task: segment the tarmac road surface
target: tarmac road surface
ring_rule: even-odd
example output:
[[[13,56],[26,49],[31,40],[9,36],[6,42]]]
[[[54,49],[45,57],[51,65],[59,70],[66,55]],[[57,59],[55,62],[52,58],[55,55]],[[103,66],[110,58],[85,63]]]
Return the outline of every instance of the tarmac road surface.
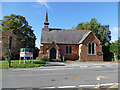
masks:
[[[48,89],[65,88],[86,88],[94,88],[96,84],[100,84],[109,87],[113,85],[116,85],[111,88],[118,88],[118,67],[118,63],[107,63],[101,62],[97,63],[89,62],[69,62],[64,63],[60,62],[47,62],[45,66],[37,68],[33,68],[17,69],[3,69],[2,72],[2,88],[33,88]],[[103,76],[99,79],[101,80],[97,80],[97,76]]]

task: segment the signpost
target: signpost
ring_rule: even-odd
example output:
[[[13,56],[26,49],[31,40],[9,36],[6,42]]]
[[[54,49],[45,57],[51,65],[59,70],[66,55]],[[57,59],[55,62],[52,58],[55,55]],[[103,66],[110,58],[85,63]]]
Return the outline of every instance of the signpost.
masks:
[[[28,57],[30,58],[31,61],[32,59],[31,63],[33,63],[33,49],[31,48],[21,48],[20,50],[20,54],[19,65],[21,62],[21,57],[25,58],[24,59],[24,65],[25,63],[26,62]]]
[[[12,42],[12,38],[13,34],[11,32],[11,35],[9,39],[9,50],[10,54],[9,59],[9,67],[11,67],[11,50]]]

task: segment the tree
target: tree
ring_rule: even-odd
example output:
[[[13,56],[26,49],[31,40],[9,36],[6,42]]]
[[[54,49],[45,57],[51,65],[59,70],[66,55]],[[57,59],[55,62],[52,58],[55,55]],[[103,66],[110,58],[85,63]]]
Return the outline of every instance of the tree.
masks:
[[[114,60],[118,60],[120,57],[120,52],[119,54],[120,48],[120,39],[119,39],[116,41],[111,43],[110,47],[110,51],[114,54]]]
[[[109,49],[110,47],[109,48],[110,44],[111,36],[111,31],[109,29],[109,25],[101,25],[101,23],[97,22],[98,21],[94,18],[92,18],[90,22],[84,22],[80,23],[75,27],[73,28],[76,30],[91,30],[101,42],[101,44],[103,47],[103,51],[104,55],[103,56],[104,60],[108,60],[112,59],[112,55],[113,56]]]
[[[37,58],[38,56],[39,51],[40,51],[36,46],[35,49],[33,51],[34,55],[33,58]]]
[[[92,18],[90,22],[86,22],[86,23],[83,22],[77,25],[74,29],[79,30],[91,30],[97,37],[102,43],[103,47],[107,41],[109,43],[111,39],[111,31],[109,29],[109,25],[101,25],[100,22],[99,24],[95,18]]]
[[[19,54],[20,48],[33,48],[34,50],[35,46],[35,42],[36,38],[35,34],[34,34],[31,26],[29,25],[28,24],[28,23],[25,18],[25,17],[18,15],[11,14],[10,16],[4,16],[1,24],[2,26],[2,34],[3,32],[2,39],[3,55],[4,56],[8,57],[8,54],[9,50],[8,52],[9,40],[8,42],[11,31],[13,33],[12,48],[12,59],[17,59],[19,58]]]

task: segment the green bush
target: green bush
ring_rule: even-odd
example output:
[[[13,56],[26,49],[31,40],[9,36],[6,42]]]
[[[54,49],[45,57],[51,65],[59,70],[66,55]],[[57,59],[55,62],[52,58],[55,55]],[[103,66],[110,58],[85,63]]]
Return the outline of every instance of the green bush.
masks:
[[[29,62],[28,64],[27,61],[24,65],[24,60],[21,60],[21,64],[19,64],[19,60],[12,60],[11,63],[11,68],[30,68],[43,66],[46,62],[42,60],[33,60],[33,63]],[[0,62],[0,68],[4,68],[5,69],[9,68],[9,64],[8,61],[4,61],[6,62]]]
[[[46,57],[43,57],[39,60],[48,61],[46,62],[50,61],[50,58]]]
[[[36,59],[38,60],[34,60],[33,63],[38,64],[43,64],[47,63],[43,60],[42,60]]]

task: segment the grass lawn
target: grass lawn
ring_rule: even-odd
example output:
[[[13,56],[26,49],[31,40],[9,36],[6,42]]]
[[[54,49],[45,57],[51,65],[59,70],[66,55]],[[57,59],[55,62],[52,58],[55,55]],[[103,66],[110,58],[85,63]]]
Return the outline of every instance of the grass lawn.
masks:
[[[43,66],[45,63],[45,61],[41,60],[37,59],[39,60],[36,59],[35,61],[34,59],[32,64],[31,61],[27,60],[28,62],[27,64],[27,61],[24,65],[24,60],[21,60],[21,64],[19,64],[19,60],[12,60],[11,63],[11,67],[10,68],[30,68]],[[9,68],[9,65],[8,61],[4,61],[6,62],[0,62],[0,68],[5,69]]]

